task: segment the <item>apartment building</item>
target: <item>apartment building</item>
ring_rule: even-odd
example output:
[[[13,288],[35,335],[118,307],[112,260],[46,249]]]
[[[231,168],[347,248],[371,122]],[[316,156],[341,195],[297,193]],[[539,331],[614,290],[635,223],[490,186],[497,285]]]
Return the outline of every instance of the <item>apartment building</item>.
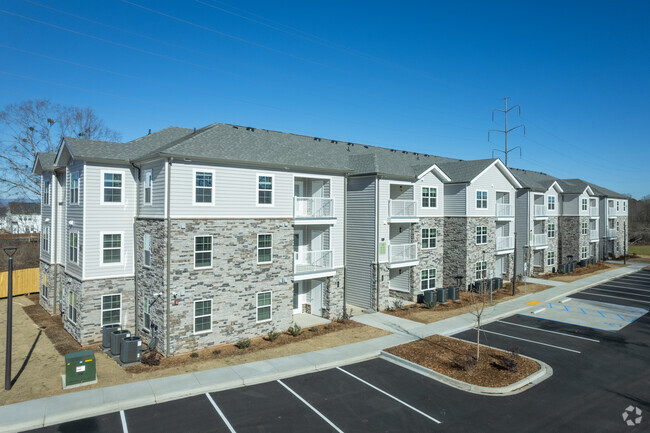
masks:
[[[628,197],[603,187],[591,183],[589,184],[599,200],[598,204],[600,217],[599,220],[600,250],[598,255],[599,261],[622,256],[627,249],[628,213]]]

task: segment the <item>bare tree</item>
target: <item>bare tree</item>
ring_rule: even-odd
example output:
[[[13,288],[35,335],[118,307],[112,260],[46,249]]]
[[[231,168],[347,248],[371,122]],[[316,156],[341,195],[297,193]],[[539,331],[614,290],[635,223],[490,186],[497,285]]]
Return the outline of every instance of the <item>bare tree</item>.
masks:
[[[477,332],[476,337],[476,361],[478,362],[480,354],[480,337],[481,319],[486,307],[489,302],[487,290],[489,290],[486,285],[481,286],[477,284],[476,292],[470,290],[468,293],[468,298],[472,308],[470,312],[476,319],[476,328]]]
[[[44,99],[23,101],[17,104],[8,104],[0,113],[0,124],[2,128],[0,135],[0,191],[22,198],[33,198],[40,195],[40,183],[38,178],[31,175],[31,168],[38,152],[54,152],[62,136],[68,136],[101,140],[115,141],[120,139],[120,134],[105,126],[103,122],[95,113],[92,108],[87,107],[63,106]]]

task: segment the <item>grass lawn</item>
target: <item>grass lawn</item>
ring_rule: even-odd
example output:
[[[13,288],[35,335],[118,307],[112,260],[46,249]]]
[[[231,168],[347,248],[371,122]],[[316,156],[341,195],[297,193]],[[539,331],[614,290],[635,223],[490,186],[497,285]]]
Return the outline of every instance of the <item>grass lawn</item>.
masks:
[[[650,245],[629,245],[629,254],[633,254],[644,255],[650,256]]]

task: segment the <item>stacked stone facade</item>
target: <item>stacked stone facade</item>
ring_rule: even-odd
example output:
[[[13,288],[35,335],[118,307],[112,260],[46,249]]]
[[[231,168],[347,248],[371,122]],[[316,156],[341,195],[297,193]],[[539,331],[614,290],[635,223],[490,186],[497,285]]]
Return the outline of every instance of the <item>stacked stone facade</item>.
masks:
[[[59,314],[59,306],[61,301],[60,296],[62,284],[62,277],[64,269],[61,265],[53,264],[49,264],[41,260],[39,264],[40,276],[40,290],[39,303],[49,314],[54,315]],[[47,296],[45,295],[45,291],[47,291]]]
[[[629,252],[628,241],[626,236],[629,232],[628,217],[626,216],[617,216],[616,220],[617,228],[617,237],[615,241],[615,246],[614,253],[615,257],[619,257],[623,256],[625,252]]]

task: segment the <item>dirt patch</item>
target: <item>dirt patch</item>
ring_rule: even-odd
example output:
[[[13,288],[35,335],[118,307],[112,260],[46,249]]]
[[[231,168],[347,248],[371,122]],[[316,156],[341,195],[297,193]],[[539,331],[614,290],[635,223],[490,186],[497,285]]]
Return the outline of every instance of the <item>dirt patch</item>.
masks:
[[[76,352],[82,350],[82,346],[63,328],[63,324],[61,316],[52,316],[48,313],[38,304],[39,300],[39,295],[31,295],[26,297],[35,304],[22,307],[25,313],[45,334],[59,354],[64,355],[68,353]]]
[[[489,387],[501,387],[515,383],[536,372],[541,368],[538,363],[530,359],[518,355],[516,349],[511,352],[506,352],[481,345],[479,359],[476,362],[476,344],[453,338],[435,335],[430,337],[387,349],[387,352],[435,371],[458,380],[474,385]]]
[[[423,304],[413,304],[391,310],[385,310],[384,313],[414,321],[427,324],[470,312],[474,309],[473,305],[469,298],[468,292],[464,291],[459,294],[460,302],[454,302],[450,301],[446,304],[437,304],[434,308],[430,309],[426,308]],[[493,293],[492,299],[493,305],[527,294],[534,293],[545,290],[553,286],[538,284],[527,284],[525,293],[524,292],[524,283],[518,283],[515,296],[512,295],[512,287],[510,283],[506,283],[503,290],[499,290]],[[488,294],[488,306],[490,305]]]
[[[572,282],[586,277],[591,275],[595,275],[601,273],[624,266],[623,264],[619,264],[602,262],[599,262],[594,265],[588,265],[584,267],[576,267],[575,271],[569,274],[557,274],[559,273],[542,274],[535,277],[537,278],[546,279],[548,280],[564,282]]]

